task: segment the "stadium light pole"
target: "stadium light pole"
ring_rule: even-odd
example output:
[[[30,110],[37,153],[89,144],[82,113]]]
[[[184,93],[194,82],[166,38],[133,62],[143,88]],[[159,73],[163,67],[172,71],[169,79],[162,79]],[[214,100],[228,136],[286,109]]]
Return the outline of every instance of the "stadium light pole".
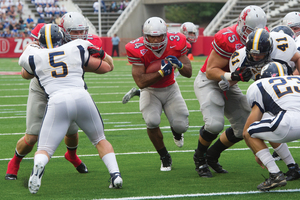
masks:
[[[101,2],[102,1],[98,0],[98,4],[99,8],[98,9],[98,27],[99,35],[98,33],[99,37],[102,37],[101,26]]]

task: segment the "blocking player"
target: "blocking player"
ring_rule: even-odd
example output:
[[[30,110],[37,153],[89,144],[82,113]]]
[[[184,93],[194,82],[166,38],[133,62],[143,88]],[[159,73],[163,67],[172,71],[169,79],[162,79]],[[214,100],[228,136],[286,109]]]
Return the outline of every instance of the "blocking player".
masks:
[[[290,61],[293,62],[299,62],[300,54],[297,52],[296,45],[292,37],[294,33],[289,27],[285,26],[277,26],[269,32],[264,29],[255,29],[248,37],[245,47],[234,52],[230,60],[230,69],[232,73],[237,68],[245,68],[250,69],[251,73],[248,79],[243,81],[248,81],[250,78],[257,81],[260,77],[262,67],[271,61],[275,61],[281,63],[289,72],[288,74],[292,75],[293,71],[289,65]],[[285,174],[288,181],[299,179],[300,177],[298,164],[296,163],[289,150],[287,144],[274,143],[270,142],[271,145],[279,155],[283,156],[282,158],[289,170]],[[229,82],[225,80],[221,80],[219,84],[220,88],[225,91],[229,88]],[[271,117],[265,113],[263,118]],[[235,81],[230,83],[233,84],[237,82]]]
[[[261,79],[251,84],[247,91],[247,100],[252,109],[244,128],[243,135],[246,143],[250,148],[255,156],[257,163],[264,167],[265,166],[269,172],[269,178],[265,181],[257,186],[257,190],[266,191],[278,187],[285,186],[287,183],[284,175],[276,164],[264,140],[274,143],[285,143],[300,139],[299,131],[300,127],[298,120],[300,115],[299,105],[300,105],[298,100],[300,96],[298,91],[300,80],[299,76],[286,76],[287,74],[286,69],[279,62],[271,62],[262,68],[261,73]],[[263,118],[266,112],[273,114],[267,118]],[[288,156],[288,152],[279,156]],[[298,168],[298,173],[300,172]]]
[[[256,27],[262,28],[266,26],[267,17],[264,11],[258,6],[251,5],[243,9],[239,16],[237,24],[223,29],[216,33],[212,45],[213,49],[200,70],[198,75],[195,80],[194,85],[194,90],[200,105],[200,110],[202,113],[205,125],[200,130],[198,145],[193,158],[196,167],[195,169],[198,173],[200,177],[212,177],[212,173],[209,169],[209,165],[216,173],[228,173],[219,163],[218,160],[222,152],[236,143],[242,140],[242,133],[245,122],[250,112],[250,108],[247,103],[245,96],[237,85],[232,86],[225,94],[219,87],[217,83],[221,80],[221,76],[227,73],[234,80],[241,80],[245,74],[238,70],[229,74],[229,59],[233,52],[241,48],[245,45],[247,37]],[[218,136],[224,127],[224,114],[232,126],[228,128],[220,136],[216,142],[212,145],[211,144]]]
[[[26,114],[26,133],[17,143],[14,157],[9,161],[5,178],[7,180],[16,180],[18,171],[22,160],[27,154],[31,152],[34,146],[37,141],[45,109],[47,103],[47,99],[45,93],[41,88],[36,78],[33,78],[30,82]],[[96,46],[101,47],[102,43],[101,39],[97,36],[88,34],[88,28],[87,23],[85,19],[80,13],[74,12],[70,12],[65,14],[62,18],[60,26],[62,27],[67,37],[66,42],[70,41],[70,40],[79,38],[83,39],[87,39]],[[78,132],[78,126],[72,122],[64,140],[67,147],[67,151],[65,154],[65,158],[70,161],[79,173],[88,173],[88,170],[86,166],[76,154],[78,143],[78,134],[73,135]],[[32,30],[31,35],[34,39],[38,40],[38,36],[40,29],[46,24],[39,24]],[[111,61],[105,60],[109,63]]]
[[[84,71],[100,74],[106,73],[112,71],[113,67],[103,60],[90,56],[91,52],[94,52],[94,48],[88,48],[93,45],[90,42],[79,39],[69,42],[63,46],[64,34],[58,26],[54,24],[47,24],[40,30],[39,37],[39,45],[30,45],[26,47],[19,60],[19,65],[22,66],[22,77],[26,79],[30,79],[36,76],[49,98],[39,136],[38,147],[34,157],[34,166],[28,182],[28,188],[31,193],[37,193],[41,185],[41,181],[45,167],[68,130],[71,123],[75,122],[84,132],[92,143],[97,149],[100,157],[105,164],[111,176],[111,181],[110,188],[121,188],[123,183],[120,173],[112,145],[107,141],[104,134],[103,121],[95,104],[91,97],[85,88],[85,83],[83,79]],[[104,54],[103,49],[97,53]]]
[[[187,45],[188,51],[187,55],[191,54],[192,52],[192,44],[196,42],[198,38],[199,34],[199,32],[196,26],[191,22],[186,22],[182,24],[180,28],[180,32],[186,36]],[[122,99],[122,103],[125,104],[132,98],[135,96],[140,96],[140,89],[136,89],[134,86],[130,91],[126,93]],[[175,78],[180,74],[178,71],[175,74]]]
[[[160,156],[161,162],[161,171],[171,171],[172,160],[170,155],[167,150],[163,141],[163,135],[159,127],[162,111],[163,109],[169,121],[174,138],[174,142],[178,147],[182,147],[184,142],[183,134],[188,129],[189,125],[188,119],[189,113],[185,102],[182,96],[178,85],[174,78],[174,68],[177,68],[182,76],[189,78],[192,76],[192,69],[190,61],[186,56],[187,50],[186,43],[186,39],[184,35],[180,33],[168,33],[166,24],[163,19],[156,17],[151,17],[144,22],[143,29],[143,37],[139,37],[125,45],[128,57],[128,61],[132,64],[132,75],[138,87],[141,88],[140,105],[140,110],[146,123],[148,135],[155,148]],[[146,73],[146,70],[153,60],[166,59],[169,61],[165,64],[162,60],[161,70],[151,73]]]

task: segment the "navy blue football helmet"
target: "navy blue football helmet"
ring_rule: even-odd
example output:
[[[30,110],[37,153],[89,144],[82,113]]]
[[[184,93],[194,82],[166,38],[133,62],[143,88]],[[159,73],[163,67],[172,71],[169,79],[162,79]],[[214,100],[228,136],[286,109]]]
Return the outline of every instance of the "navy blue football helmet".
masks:
[[[64,35],[59,26],[55,24],[45,24],[41,29],[39,33],[38,39],[41,47],[50,49],[55,48],[62,45],[64,40]]]
[[[277,62],[271,62],[267,64],[262,68],[261,73],[261,78],[275,77],[280,76],[287,76],[287,71],[286,66],[283,65]]]
[[[273,44],[272,39],[268,31],[262,28],[257,28],[251,33],[250,33],[247,39],[246,44],[246,58],[248,65],[255,67],[261,67],[266,64],[269,60],[269,57],[271,53],[273,48]],[[255,61],[252,56],[254,54],[260,54],[264,55],[264,58],[258,61]]]
[[[282,32],[290,36],[294,39],[296,38],[296,36],[293,30],[288,26],[282,25],[280,25],[275,27],[270,31],[273,32]]]

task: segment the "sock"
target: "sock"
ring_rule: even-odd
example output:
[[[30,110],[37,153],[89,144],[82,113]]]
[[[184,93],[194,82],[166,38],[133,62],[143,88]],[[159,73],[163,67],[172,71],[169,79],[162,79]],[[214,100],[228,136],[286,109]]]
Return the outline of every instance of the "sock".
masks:
[[[102,158],[102,159],[108,170],[110,174],[117,172],[119,172],[119,169],[115,155],[115,153],[109,153],[105,155]]]
[[[15,153],[12,159],[9,161],[6,174],[12,174],[17,175],[20,165],[20,164],[22,160],[24,156],[25,158],[25,155],[20,155],[15,148]]]
[[[256,155],[261,161],[271,174],[272,173],[276,173],[280,172],[280,170],[277,165],[276,166],[275,160],[270,153],[268,148],[264,149],[263,149],[257,152]]]
[[[34,166],[39,163],[40,163],[44,166],[49,162],[48,157],[44,154],[36,154],[34,157]]]
[[[82,161],[80,159],[76,154],[77,148],[77,146],[72,148],[71,147],[67,147],[67,152],[65,154],[65,158],[74,165],[75,169],[76,168],[80,165]]]
[[[135,96],[139,96],[140,98],[140,89],[136,90]]]
[[[281,158],[285,163],[287,165],[291,164],[295,164],[295,161],[292,156],[290,152],[286,143],[282,143],[280,146],[273,150],[277,151],[276,152]]]
[[[182,136],[181,134],[175,132],[171,126],[171,130],[173,135],[176,140],[181,140]]]
[[[167,149],[166,148],[166,147],[163,148],[157,151],[159,153],[160,157],[163,157],[167,155],[168,153]]]
[[[207,156],[211,157],[218,160],[218,157],[219,159],[221,153],[226,149],[229,148],[223,144],[220,140],[219,138],[207,151]]]
[[[205,157],[206,155],[207,150],[209,146],[204,146],[198,139],[198,146],[195,152],[196,152],[196,157],[200,158],[201,157]]]

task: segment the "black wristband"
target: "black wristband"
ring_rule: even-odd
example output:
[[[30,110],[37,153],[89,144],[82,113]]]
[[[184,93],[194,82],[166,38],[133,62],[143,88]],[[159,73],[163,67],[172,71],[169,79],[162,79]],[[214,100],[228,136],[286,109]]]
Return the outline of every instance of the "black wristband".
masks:
[[[99,65],[95,71],[93,72],[96,72],[100,67],[102,63],[102,58],[101,61]]]

